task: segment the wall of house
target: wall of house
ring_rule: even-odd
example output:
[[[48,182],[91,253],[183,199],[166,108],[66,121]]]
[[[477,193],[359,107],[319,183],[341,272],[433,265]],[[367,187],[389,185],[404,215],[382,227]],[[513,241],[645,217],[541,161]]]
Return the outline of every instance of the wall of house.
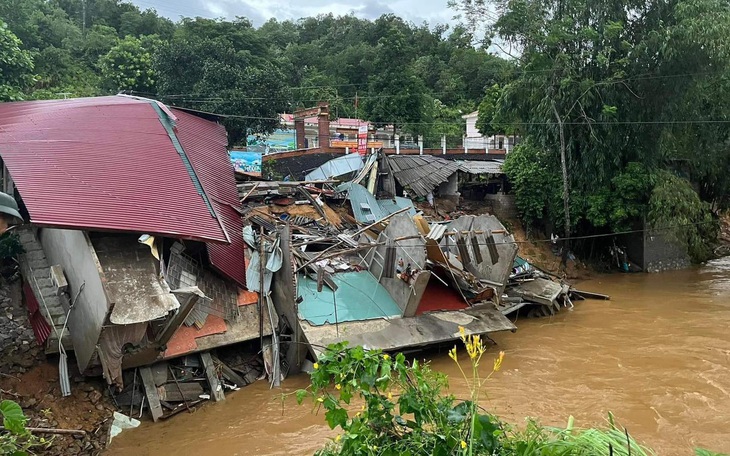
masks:
[[[464,120],[466,120],[466,136],[469,138],[482,137],[481,133],[477,130],[476,124],[478,117],[474,116],[472,117],[468,117]]]
[[[75,298],[81,287],[85,283],[84,287],[70,313],[69,324],[76,358],[80,372],[86,371],[93,356],[108,310],[108,298],[101,276],[99,263],[87,234],[82,231],[74,230],[43,228],[39,233],[40,240],[50,264],[58,264],[62,266],[68,282],[71,299]]]
[[[447,181],[440,184],[438,188],[438,192],[439,196],[449,196],[458,195],[458,188],[459,184],[458,173],[456,172],[451,175]]]

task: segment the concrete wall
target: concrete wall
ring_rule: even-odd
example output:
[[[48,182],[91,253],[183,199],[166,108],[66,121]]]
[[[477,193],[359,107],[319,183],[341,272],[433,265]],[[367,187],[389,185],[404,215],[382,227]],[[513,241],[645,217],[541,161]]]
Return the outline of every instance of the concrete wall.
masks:
[[[438,188],[438,192],[439,196],[449,196],[458,195],[458,189],[459,185],[458,172],[454,172],[449,178],[448,181],[441,183]]]
[[[498,217],[507,219],[510,218],[516,218],[518,214],[514,199],[514,195],[498,194],[487,194],[484,199],[491,204],[492,209],[491,212]]]
[[[39,231],[40,240],[50,264],[60,264],[63,268],[69,284],[70,299],[74,299],[85,281],[85,285],[70,314],[69,323],[76,359],[81,372],[86,370],[94,354],[103,324],[106,318],[108,310],[108,297],[102,281],[99,263],[88,236],[83,231],[45,228]]]
[[[691,264],[687,251],[676,244],[666,237],[665,233],[646,231],[644,237],[644,270],[651,273],[688,268]]]

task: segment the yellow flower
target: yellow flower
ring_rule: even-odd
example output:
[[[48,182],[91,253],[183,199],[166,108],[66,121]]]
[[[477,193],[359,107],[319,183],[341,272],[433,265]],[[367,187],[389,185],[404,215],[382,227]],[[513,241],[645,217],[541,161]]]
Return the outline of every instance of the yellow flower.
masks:
[[[336,384],[335,387],[337,390],[341,390],[342,386],[340,384]]]
[[[387,361],[388,359],[389,361],[390,357],[388,354],[384,354],[383,359]]]
[[[460,336],[462,340],[462,341],[466,342],[466,336],[465,329],[463,326],[459,326],[459,330]]]
[[[499,355],[494,361],[493,370],[498,372],[501,367],[505,354],[505,352],[500,350]]]
[[[388,400],[392,400],[393,398],[393,396],[391,392],[388,392],[387,396]]]
[[[341,435],[337,435],[334,440],[335,440],[336,443],[339,443],[340,442],[342,438]]]
[[[467,445],[467,444],[463,439],[460,443],[462,449],[466,449]]]
[[[359,418],[361,416],[361,412],[357,412],[355,416]]]
[[[449,357],[453,359],[456,362],[458,362],[457,351],[456,347],[453,347],[449,352]]]
[[[319,364],[315,362],[313,365],[313,367],[315,370],[319,368]]]
[[[318,397],[317,400],[318,402],[322,403],[324,400],[324,398],[322,397]]]
[[[366,410],[366,406],[364,405],[361,406],[361,411],[365,411]]]

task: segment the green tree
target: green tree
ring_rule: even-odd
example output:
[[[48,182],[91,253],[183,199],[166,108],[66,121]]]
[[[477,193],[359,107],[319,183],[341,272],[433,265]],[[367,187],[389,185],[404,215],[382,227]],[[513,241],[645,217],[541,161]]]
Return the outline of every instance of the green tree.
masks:
[[[106,55],[101,57],[99,62],[104,86],[113,91],[132,91],[150,94],[154,94],[156,89],[155,76],[152,66],[152,55],[156,46],[160,45],[161,41],[155,36],[146,36],[141,39],[128,36],[116,44]]]
[[[22,43],[12,31],[10,30],[5,22],[0,21],[0,101],[11,101],[22,100],[26,91],[30,89],[35,80],[33,72],[34,67],[31,53],[25,50],[21,49]]]
[[[246,135],[269,133],[279,126],[278,114],[287,110],[289,97],[284,77],[278,69],[267,60],[266,49],[256,45],[252,48],[236,49],[237,37],[230,41],[215,30],[215,23],[205,22],[207,39],[189,40],[186,32],[158,48],[153,58],[153,67],[158,77],[157,81],[158,93],[163,99],[171,104],[224,115],[223,122],[227,128],[230,144],[245,144]],[[223,29],[231,28],[230,24],[222,24]],[[253,51],[265,53],[256,55]]]
[[[648,196],[659,182],[641,176],[656,176],[658,171],[682,167],[693,182],[699,185],[701,195],[722,207],[729,181],[717,170],[728,164],[728,133],[717,120],[729,116],[725,77],[730,59],[726,44],[730,28],[730,5],[720,0],[676,0],[656,3],[633,0],[515,0],[497,2],[498,17],[492,21],[493,15],[482,2],[459,1],[456,6],[465,13],[467,22],[475,27],[485,25],[504,49],[516,49],[517,77],[503,87],[499,95],[489,92],[483,102],[483,128],[514,124],[521,136],[559,165],[557,173],[563,175],[563,216],[566,235],[579,225],[583,231],[627,226],[648,212]],[[633,204],[620,193],[637,194]],[[625,210],[610,203],[617,200],[626,205]]]
[[[424,128],[424,124],[430,120],[425,116],[428,112],[426,90],[422,80],[413,71],[407,49],[405,37],[398,28],[393,28],[388,35],[380,39],[374,65],[379,71],[371,76],[367,96],[363,103],[363,110],[368,119],[380,125],[393,124],[397,130],[401,129],[409,133],[421,133]]]

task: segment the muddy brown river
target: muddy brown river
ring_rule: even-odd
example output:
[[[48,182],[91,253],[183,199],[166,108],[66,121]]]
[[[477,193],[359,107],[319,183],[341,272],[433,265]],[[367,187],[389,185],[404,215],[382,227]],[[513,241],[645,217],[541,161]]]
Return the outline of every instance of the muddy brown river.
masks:
[[[481,404],[508,421],[520,426],[526,416],[538,417],[543,424],[564,425],[571,414],[579,426],[603,425],[609,410],[639,440],[654,448],[659,455],[690,455],[696,445],[730,453],[730,257],[693,270],[652,275],[645,274],[600,276],[578,284],[578,288],[612,295],[612,301],[579,301],[573,311],[565,310],[553,318],[517,321],[518,331],[494,336],[499,346],[490,350],[494,356],[500,348],[507,353],[502,369],[487,386],[488,398]],[[335,434],[326,427],[323,416],[312,415],[310,406],[297,406],[293,397],[281,403],[281,390],[270,390],[263,381],[228,395],[224,403],[206,406],[192,414],[185,413],[155,425],[147,423],[116,438],[106,454],[112,456],[178,455],[310,455]],[[433,367],[449,375],[452,392],[459,398],[469,395],[451,359],[445,353],[430,355]],[[284,393],[307,385],[306,375],[285,380]]]

